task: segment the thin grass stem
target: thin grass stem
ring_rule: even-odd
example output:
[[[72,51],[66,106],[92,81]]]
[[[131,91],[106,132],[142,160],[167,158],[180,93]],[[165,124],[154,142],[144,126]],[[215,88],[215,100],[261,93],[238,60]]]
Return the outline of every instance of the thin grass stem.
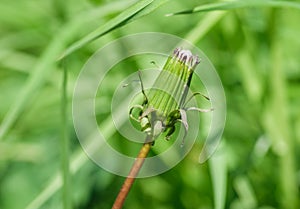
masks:
[[[62,168],[63,186],[62,192],[63,198],[63,208],[66,209],[71,209],[71,197],[70,180],[69,159],[69,140],[68,131],[67,102],[67,81],[68,83],[67,69],[65,65],[65,60],[62,61],[63,65],[63,72],[62,87],[61,108],[62,123],[61,136],[62,137],[61,142],[61,164]]]

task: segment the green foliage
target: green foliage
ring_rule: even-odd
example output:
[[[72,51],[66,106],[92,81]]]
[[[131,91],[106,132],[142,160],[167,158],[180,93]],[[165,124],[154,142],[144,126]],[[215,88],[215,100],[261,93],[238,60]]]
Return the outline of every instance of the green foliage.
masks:
[[[138,179],[129,195],[124,208],[220,208],[299,208],[300,136],[299,128],[300,122],[300,70],[299,56],[300,52],[299,3],[295,1],[274,1],[268,0],[216,2],[200,5],[194,1],[169,1],[165,0],[125,1],[92,0],[46,1],[21,0],[17,1],[1,0],[0,5],[0,139],[0,209],[11,209],[62,208],[65,200],[65,209],[69,203],[67,199],[71,199],[72,208],[110,208],[121,186],[123,178],[111,174],[95,165],[84,153],[78,141],[72,124],[71,103],[74,85],[81,69],[85,62],[98,48],[124,35],[147,31],[155,31],[175,34],[190,41],[203,50],[215,66],[221,78],[225,90],[227,102],[227,119],[222,143],[213,158],[204,164],[198,164],[198,157],[203,144],[204,133],[207,128],[205,115],[200,125],[200,138],[186,158],[171,170],[158,176],[145,179]],[[110,117],[110,101],[118,82],[136,70],[149,67],[151,60],[138,60],[122,63],[119,69],[107,75],[105,83],[106,91],[96,98],[96,112],[99,125],[105,132],[105,136],[113,139],[114,146],[126,153],[136,154],[139,150],[123,143],[124,138],[117,133]],[[64,70],[68,72],[68,82],[62,89]],[[71,182],[62,196],[63,179]],[[192,81],[191,89],[198,91],[201,85]],[[169,142],[161,141],[154,146],[161,144],[166,149]],[[116,111],[128,111],[120,105]],[[166,14],[186,14],[166,17]],[[161,148],[153,147],[154,153]],[[62,161],[65,168],[61,169]]]
[[[226,10],[237,9],[253,7],[277,7],[281,8],[288,7],[298,9],[300,9],[300,4],[295,2],[284,1],[264,0],[263,1],[259,0],[246,0],[244,1],[239,1],[221,2],[209,4],[198,6],[190,10],[183,11],[169,14],[169,16],[173,15],[186,14],[190,14],[200,12],[214,11],[221,10]]]

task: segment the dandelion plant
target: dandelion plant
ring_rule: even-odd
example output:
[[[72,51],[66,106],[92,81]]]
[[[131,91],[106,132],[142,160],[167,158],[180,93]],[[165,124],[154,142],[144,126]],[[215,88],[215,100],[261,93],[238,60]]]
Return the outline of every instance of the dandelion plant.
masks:
[[[149,152],[152,145],[154,145],[154,141],[162,134],[165,134],[165,138],[169,141],[175,130],[175,124],[178,122],[182,123],[185,130],[184,136],[182,140],[182,146],[184,145],[184,141],[189,127],[186,112],[191,110],[192,111],[207,112],[213,109],[200,109],[196,107],[185,107],[191,98],[187,98],[188,93],[194,70],[200,62],[200,58],[196,55],[192,55],[191,51],[178,48],[176,48],[171,56],[167,60],[163,68],[153,86],[146,95],[142,80],[141,72],[139,72],[139,77],[141,85],[141,90],[144,97],[142,104],[133,105],[129,111],[129,114],[132,119],[140,124],[141,129],[146,135],[145,141],[118,195],[112,208],[117,209],[121,208],[130,189]],[[136,117],[134,113],[137,108],[138,114]],[[192,95],[193,96],[201,94],[197,92]]]

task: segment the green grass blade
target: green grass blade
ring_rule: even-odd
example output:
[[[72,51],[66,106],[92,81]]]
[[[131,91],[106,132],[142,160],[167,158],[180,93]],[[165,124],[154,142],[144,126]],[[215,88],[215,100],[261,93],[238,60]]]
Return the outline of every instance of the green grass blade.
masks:
[[[27,53],[21,52],[14,50],[8,50],[2,49],[0,52],[0,65],[7,68],[11,70],[19,71],[20,72],[29,73],[29,71],[30,67],[34,65],[36,61],[36,57],[33,56]]]
[[[277,196],[282,208],[299,208],[299,195],[297,171],[298,160],[296,161],[294,148],[295,144],[295,140],[293,136],[293,127],[290,126],[292,118],[288,108],[289,101],[288,88],[289,84],[286,75],[286,70],[283,65],[282,45],[279,37],[274,36],[271,47],[270,72],[271,77],[269,77],[270,87],[270,97],[264,112],[264,124],[267,135],[272,141],[272,146],[278,157],[278,165],[276,170],[278,173],[280,183],[278,196]]]
[[[227,12],[223,11],[222,12],[212,13],[208,13],[203,16],[198,23],[185,37],[185,39],[195,44],[199,42],[217,23],[224,17]]]
[[[198,6],[192,9],[169,14],[168,16],[174,15],[187,14],[195,13],[199,12],[203,12],[221,10],[227,10],[244,8],[251,7],[285,7],[289,8],[300,9],[300,3],[285,1],[262,0],[261,0],[248,0],[244,1],[239,1],[225,2],[221,2],[209,4]]]
[[[86,148],[84,152],[81,147],[80,147],[74,152],[70,158],[70,174],[75,175],[83,166],[86,162],[90,160],[86,153],[92,154],[98,151],[99,147],[101,147],[103,142],[102,140],[98,140],[97,136],[98,130],[96,130],[95,133],[91,133],[90,137],[86,140],[90,142]],[[63,185],[61,172],[57,172],[53,174],[53,177],[44,189],[24,208],[26,209],[38,209],[50,199]],[[102,133],[106,138],[112,137],[116,130],[114,123],[111,118],[112,117],[108,117],[100,124],[100,129],[103,130]],[[120,104],[116,110],[118,113],[124,111],[125,102]],[[120,120],[124,122],[127,116],[125,113]]]
[[[227,187],[227,160],[225,147],[225,143],[221,143],[216,153],[210,158],[209,162],[209,166],[212,180],[214,195],[214,208],[217,209],[223,209],[225,208],[225,204]]]
[[[54,70],[55,66],[55,62],[59,54],[63,52],[64,47],[68,40],[69,40],[76,34],[78,30],[88,22],[95,18],[98,18],[116,11],[116,6],[118,11],[122,10],[124,6],[124,2],[120,2],[117,6],[115,3],[99,9],[96,14],[90,15],[90,11],[86,13],[79,15],[70,21],[69,23],[62,27],[63,28],[50,43],[36,63],[32,68],[32,72],[29,77],[19,95],[17,100],[12,104],[9,110],[5,116],[0,126],[0,140],[2,140],[23,111],[28,103],[36,94],[39,88],[45,81],[48,77],[49,73]]]
[[[66,66],[66,60],[62,60],[63,69],[62,84],[61,106],[61,118],[62,122],[61,131],[61,164],[62,168],[63,184],[63,208],[66,209],[70,209],[72,208],[71,199],[71,183],[69,167],[69,145],[68,124],[68,115],[67,110],[68,110],[67,106],[68,106],[67,92],[68,76],[68,72]]]
[[[102,36],[115,29],[119,27],[129,20],[130,19],[136,14],[140,11],[142,10],[148,5],[154,1],[152,0],[144,0],[138,2],[132,6],[127,9],[116,17],[107,22],[106,24],[102,25],[97,29],[87,35],[67,48],[61,56],[60,59],[64,58],[78,49],[84,46],[90,42]]]
[[[17,119],[21,113],[25,108],[28,101],[31,98],[35,96],[36,91],[46,79],[50,72],[54,67],[54,61],[56,52],[61,50],[63,45],[58,41],[54,41],[48,48],[39,60],[34,68],[32,73],[29,77],[24,87],[20,93],[20,95],[17,99],[12,105],[2,122],[0,129],[0,139],[2,139]]]
[[[125,23],[128,23],[135,20],[147,15],[154,11],[156,9],[164,4],[170,0],[154,0],[154,1],[136,14],[128,21]]]

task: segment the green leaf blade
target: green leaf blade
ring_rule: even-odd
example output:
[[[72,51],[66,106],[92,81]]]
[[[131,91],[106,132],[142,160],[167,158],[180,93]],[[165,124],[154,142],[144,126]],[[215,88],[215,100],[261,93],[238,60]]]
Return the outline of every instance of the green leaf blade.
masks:
[[[92,41],[119,27],[125,23],[129,20],[136,14],[147,6],[153,2],[153,0],[144,0],[138,2],[121,13],[116,17],[107,22],[106,24],[102,25],[97,29],[87,35],[67,48],[64,53],[63,53],[59,59],[62,59],[80,48],[81,48]]]
[[[201,5],[196,7],[192,9],[182,11],[173,13],[172,14],[168,14],[168,16],[179,15],[185,14],[189,14],[201,12],[215,11],[222,10],[226,10],[239,9],[251,7],[284,7],[289,8],[300,9],[300,3],[285,1],[279,1],[267,0],[261,1],[263,0],[256,0],[252,1],[246,0],[248,1],[241,1],[223,2]]]

